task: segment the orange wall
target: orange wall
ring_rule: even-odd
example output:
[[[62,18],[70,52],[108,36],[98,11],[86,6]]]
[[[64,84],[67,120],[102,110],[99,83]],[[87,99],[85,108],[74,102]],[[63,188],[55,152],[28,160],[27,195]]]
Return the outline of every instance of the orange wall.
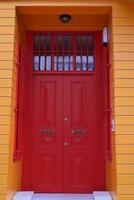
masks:
[[[80,6],[85,5],[85,13],[88,14],[87,7],[88,5],[90,14],[104,14],[99,20],[101,21],[98,27],[97,18],[94,18],[94,22],[86,22],[84,26],[82,21],[80,29],[84,29],[88,26],[88,30],[100,30],[107,22],[107,15],[110,9],[105,9],[101,6],[109,6],[113,7],[111,19],[113,20],[108,22],[111,32],[110,36],[111,54],[111,89],[112,117],[115,118],[116,130],[112,138],[113,156],[113,160],[106,163],[107,189],[114,194],[117,192],[118,200],[134,200],[134,124],[133,120],[134,110],[134,34],[134,4],[122,3],[118,3],[110,1],[92,1],[88,0],[83,3],[78,3],[81,9],[76,9],[76,3],[71,2],[70,5],[75,7],[74,11],[76,16],[79,14],[79,10],[84,13]],[[32,9],[17,9],[21,14],[20,18],[15,16],[15,6],[44,6],[51,6],[49,5],[57,6],[55,2],[51,4],[50,2],[44,1],[28,1],[4,2],[0,1],[0,200],[5,200],[8,192],[8,200],[12,194],[20,188],[21,178],[21,162],[12,162],[14,129],[14,111],[13,111],[15,100],[15,87],[16,67],[14,63],[15,59],[14,48],[14,43],[17,39],[22,42],[25,40],[24,33],[25,33],[23,28],[24,24],[27,29],[33,29],[37,28],[42,29],[43,25],[42,23],[38,28],[37,23],[33,24],[30,21],[30,16],[26,15]],[[32,10],[31,14],[38,14],[37,7]],[[63,6],[69,6],[69,2],[65,3],[58,3]],[[48,16],[51,12],[51,7],[47,8]],[[59,28],[56,22],[55,30]],[[78,22],[77,25],[74,30],[79,28]],[[25,10],[25,16],[21,16]],[[46,26],[49,30],[52,27]],[[60,11],[55,10],[55,14]],[[100,8],[95,9],[96,5]],[[93,6],[91,10],[90,6]],[[61,25],[60,28],[64,28]]]
[[[122,5],[118,5],[113,7],[112,17],[113,31],[113,62],[114,84],[114,103],[115,101],[114,107],[115,113],[116,133],[115,137],[116,151],[116,158],[117,180],[117,192],[119,200],[134,200],[134,4],[128,4]]]

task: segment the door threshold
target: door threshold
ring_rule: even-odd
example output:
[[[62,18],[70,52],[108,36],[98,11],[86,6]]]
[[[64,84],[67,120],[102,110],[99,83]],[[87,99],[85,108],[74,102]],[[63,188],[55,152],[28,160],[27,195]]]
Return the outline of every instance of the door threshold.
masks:
[[[48,193],[43,193],[41,194],[37,193],[33,195],[33,199],[31,200],[94,200],[93,195],[94,194],[78,194],[72,193],[74,194],[68,193],[50,193],[52,194]]]
[[[31,191],[24,191],[26,192],[20,191],[22,192],[17,192],[13,198],[13,200],[112,200],[110,193],[106,191],[102,191],[94,192],[91,194],[71,193],[35,193]]]

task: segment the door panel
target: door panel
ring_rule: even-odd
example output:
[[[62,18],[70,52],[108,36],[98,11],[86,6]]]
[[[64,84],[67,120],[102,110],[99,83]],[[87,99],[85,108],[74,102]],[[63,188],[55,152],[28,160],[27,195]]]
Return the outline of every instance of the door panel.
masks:
[[[53,77],[55,76],[47,77],[39,76],[34,78],[34,92],[33,97],[34,101],[33,106],[33,133],[34,137],[33,142],[33,147],[32,166],[34,166],[32,169],[32,189],[36,192],[46,192],[44,191],[51,192],[61,192],[63,189],[63,151],[60,150],[63,148],[63,111],[62,107],[63,101],[62,89],[63,91],[62,77]]]
[[[93,78],[86,76],[65,76],[64,79],[64,116],[68,118],[68,121],[64,125],[64,141],[68,141],[68,145],[64,147],[64,164],[65,168],[64,169],[65,173],[64,176],[64,180],[65,192],[87,192],[92,191],[93,187],[93,178],[94,172],[92,167],[93,163],[93,156],[91,152],[93,152],[91,141],[94,140],[92,136],[94,127],[94,123],[93,102],[95,97],[95,93],[93,89]]]

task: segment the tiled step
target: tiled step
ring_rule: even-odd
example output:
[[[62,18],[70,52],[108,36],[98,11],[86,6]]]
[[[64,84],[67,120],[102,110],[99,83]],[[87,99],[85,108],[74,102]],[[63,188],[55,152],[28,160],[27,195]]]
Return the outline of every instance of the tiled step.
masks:
[[[93,194],[94,200],[112,200],[110,193],[106,191],[95,191],[97,192],[93,192]]]
[[[13,198],[13,200],[32,200],[34,193],[33,191],[25,191],[27,192],[20,191],[22,192],[17,192]]]

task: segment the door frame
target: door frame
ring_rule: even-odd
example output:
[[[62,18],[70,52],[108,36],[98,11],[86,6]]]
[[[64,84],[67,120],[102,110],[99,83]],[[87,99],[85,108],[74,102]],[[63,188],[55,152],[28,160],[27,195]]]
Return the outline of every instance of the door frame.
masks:
[[[22,169],[22,176],[21,189],[24,190],[30,190],[31,186],[31,161],[30,157],[31,153],[31,141],[30,134],[28,134],[30,131],[31,122],[30,118],[32,117],[32,107],[31,103],[30,98],[26,98],[29,96],[30,97],[32,96],[33,88],[32,86],[33,76],[37,76],[39,74],[34,74],[32,68],[32,48],[33,50],[32,41],[32,36],[35,31],[28,31],[27,34],[27,52],[26,56],[27,64],[25,67],[25,71],[27,76],[27,94],[25,98],[27,109],[25,124],[25,127],[27,127],[27,129],[25,133],[23,154]],[[80,33],[80,32],[85,33],[93,33],[95,38],[95,44],[94,42],[95,47],[94,52],[95,68],[94,72],[90,72],[88,76],[95,76],[95,80],[97,88],[97,95],[103,97],[101,96],[105,95],[103,90],[104,86],[104,81],[102,80],[104,76],[103,71],[106,75],[108,71],[104,69],[107,68],[107,53],[105,47],[103,47],[102,42],[102,32],[100,31],[74,31]],[[103,150],[104,154],[103,156],[105,160],[106,158],[107,144],[108,133],[104,131],[102,126],[103,122],[101,114],[104,113],[104,109],[103,100],[101,97],[101,101],[97,103],[99,103],[99,111],[100,115],[98,120],[99,126],[101,128],[103,135],[102,134]],[[108,87],[107,95],[109,95],[109,89]],[[72,75],[77,75],[77,71],[75,74],[73,73]],[[56,76],[57,73],[52,73]],[[64,32],[62,31],[56,31],[59,32]],[[78,73],[80,74],[78,75],[84,75],[82,74]],[[42,75],[45,76],[45,73]],[[68,73],[69,76],[71,73]],[[71,32],[73,31],[69,31],[67,32]],[[60,74],[62,73],[58,73],[58,75]],[[109,114],[110,116],[110,111]]]

